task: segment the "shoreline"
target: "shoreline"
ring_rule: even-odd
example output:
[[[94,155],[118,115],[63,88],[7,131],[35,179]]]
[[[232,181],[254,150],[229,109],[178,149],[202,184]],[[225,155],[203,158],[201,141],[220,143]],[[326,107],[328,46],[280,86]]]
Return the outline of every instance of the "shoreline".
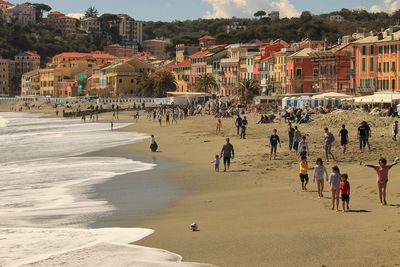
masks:
[[[347,154],[343,155],[336,141],[333,151],[340,161],[325,164],[329,173],[333,165],[338,164],[342,172],[349,173],[351,188],[350,213],[337,213],[330,209],[331,203],[329,185],[325,185],[324,199],[318,199],[314,183],[310,183],[308,192],[301,191],[298,175],[298,164],[287,148],[286,124],[280,123],[257,125],[258,117],[248,114],[249,126],[247,140],[241,140],[237,137],[233,119],[222,119],[223,135],[214,135],[215,119],[210,117],[191,117],[173,126],[161,127],[142,116],[138,124],[128,126],[120,131],[154,133],[162,153],[157,154],[169,161],[180,162],[182,167],[168,173],[172,182],[184,188],[184,193],[164,208],[155,210],[136,222],[133,217],[129,227],[153,228],[153,234],[135,243],[142,246],[165,249],[181,256],[185,262],[203,262],[220,266],[373,266],[400,264],[398,249],[400,245],[400,228],[397,223],[400,216],[400,179],[397,165],[389,174],[388,196],[389,206],[381,208],[377,195],[375,172],[361,167],[360,162],[375,163],[380,156],[385,156],[390,160],[400,154],[398,142],[392,143],[388,129],[392,119],[375,117],[359,112],[345,112],[315,117],[314,123],[298,126],[310,141],[311,152],[308,167],[313,167],[317,157],[322,157],[322,128],[327,126],[335,131],[345,122],[350,132],[350,143]],[[219,152],[226,136],[230,137],[236,152],[231,171],[226,173],[215,173],[210,162]],[[355,130],[360,120],[370,120],[373,129],[372,150],[363,154],[359,153]],[[276,127],[283,141],[276,160],[268,160],[267,137]],[[117,149],[151,156],[147,143],[140,142]],[[198,223],[200,231],[191,233],[189,225],[193,222]],[[121,114],[121,122],[132,121],[128,111]],[[111,113],[101,119],[110,122]]]

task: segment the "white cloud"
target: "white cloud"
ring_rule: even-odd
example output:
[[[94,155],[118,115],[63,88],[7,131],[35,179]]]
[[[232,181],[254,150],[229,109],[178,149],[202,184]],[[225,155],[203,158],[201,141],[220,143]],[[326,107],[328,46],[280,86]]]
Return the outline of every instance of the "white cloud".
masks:
[[[390,13],[392,13],[400,9],[400,1],[398,0],[383,0],[383,3],[380,5],[374,5],[370,8],[370,12],[379,12],[384,11]]]
[[[202,0],[211,6],[212,10],[207,12],[204,17],[207,18],[229,18],[234,16],[237,17],[253,17],[254,13],[260,10],[263,10],[267,12],[274,11],[279,11],[282,18],[283,17],[294,17],[299,16],[299,12],[291,2],[290,4],[290,0]]]
[[[80,18],[84,17],[84,14],[80,13],[70,13],[66,15],[66,16],[78,19],[82,19]]]

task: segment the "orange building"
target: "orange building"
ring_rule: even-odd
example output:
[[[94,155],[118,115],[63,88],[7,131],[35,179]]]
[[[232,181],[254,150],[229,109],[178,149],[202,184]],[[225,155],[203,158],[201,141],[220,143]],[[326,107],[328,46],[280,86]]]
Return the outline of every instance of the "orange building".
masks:
[[[356,41],[352,43],[354,56],[352,63],[352,69],[348,72],[352,75],[351,84],[356,93],[362,93],[378,91],[400,91],[400,27],[395,28],[391,26],[391,28],[377,35],[364,38]]]

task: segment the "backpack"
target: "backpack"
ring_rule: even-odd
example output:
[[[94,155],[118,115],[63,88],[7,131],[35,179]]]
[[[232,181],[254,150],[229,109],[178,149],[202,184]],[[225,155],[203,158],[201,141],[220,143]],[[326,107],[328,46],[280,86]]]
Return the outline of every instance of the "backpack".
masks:
[[[335,140],[335,138],[333,134],[331,133],[329,133],[329,138],[330,142],[328,143],[333,143]]]

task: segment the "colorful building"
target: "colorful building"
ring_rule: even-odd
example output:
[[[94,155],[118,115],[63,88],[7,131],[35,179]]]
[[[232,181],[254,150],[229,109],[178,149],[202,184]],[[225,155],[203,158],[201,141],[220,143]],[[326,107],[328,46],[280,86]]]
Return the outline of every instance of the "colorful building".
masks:
[[[63,34],[67,35],[71,34],[76,33],[78,20],[74,18],[67,16],[64,14],[57,11],[54,11],[49,14],[47,18],[47,23],[54,28],[61,31]]]
[[[350,44],[345,44],[343,45],[339,45],[328,50],[324,51],[315,51],[311,53],[311,55],[314,67],[314,79],[313,92],[323,92],[332,91],[340,93],[349,94],[355,93],[351,90],[350,81],[350,72],[352,55],[353,49]]]
[[[39,54],[35,51],[26,51],[16,55],[14,59],[15,60],[16,68],[16,76],[20,76],[25,73],[28,72],[39,69],[40,67],[40,62],[41,58]]]
[[[377,35],[360,39],[352,43],[354,57],[350,73],[352,77],[351,82],[351,86],[357,94],[362,93],[378,91],[400,91],[400,28],[392,27]]]
[[[196,45],[191,45],[179,44],[175,46],[176,52],[176,59],[175,59],[177,63],[184,61],[184,60],[189,58],[189,56],[199,51],[200,49],[200,47]]]
[[[27,72],[23,74],[22,73],[21,84],[21,96],[27,96],[40,95],[40,70],[32,70],[34,71]]]
[[[311,57],[311,53],[316,51],[310,48],[305,48],[286,57],[286,69],[287,93],[293,94],[294,93],[308,93],[312,91],[313,85],[313,62]]]
[[[174,73],[177,85],[177,91],[180,92],[187,92],[191,90],[189,90],[191,70],[191,63],[189,59],[186,59],[181,62],[177,63],[173,68],[173,73]]]

